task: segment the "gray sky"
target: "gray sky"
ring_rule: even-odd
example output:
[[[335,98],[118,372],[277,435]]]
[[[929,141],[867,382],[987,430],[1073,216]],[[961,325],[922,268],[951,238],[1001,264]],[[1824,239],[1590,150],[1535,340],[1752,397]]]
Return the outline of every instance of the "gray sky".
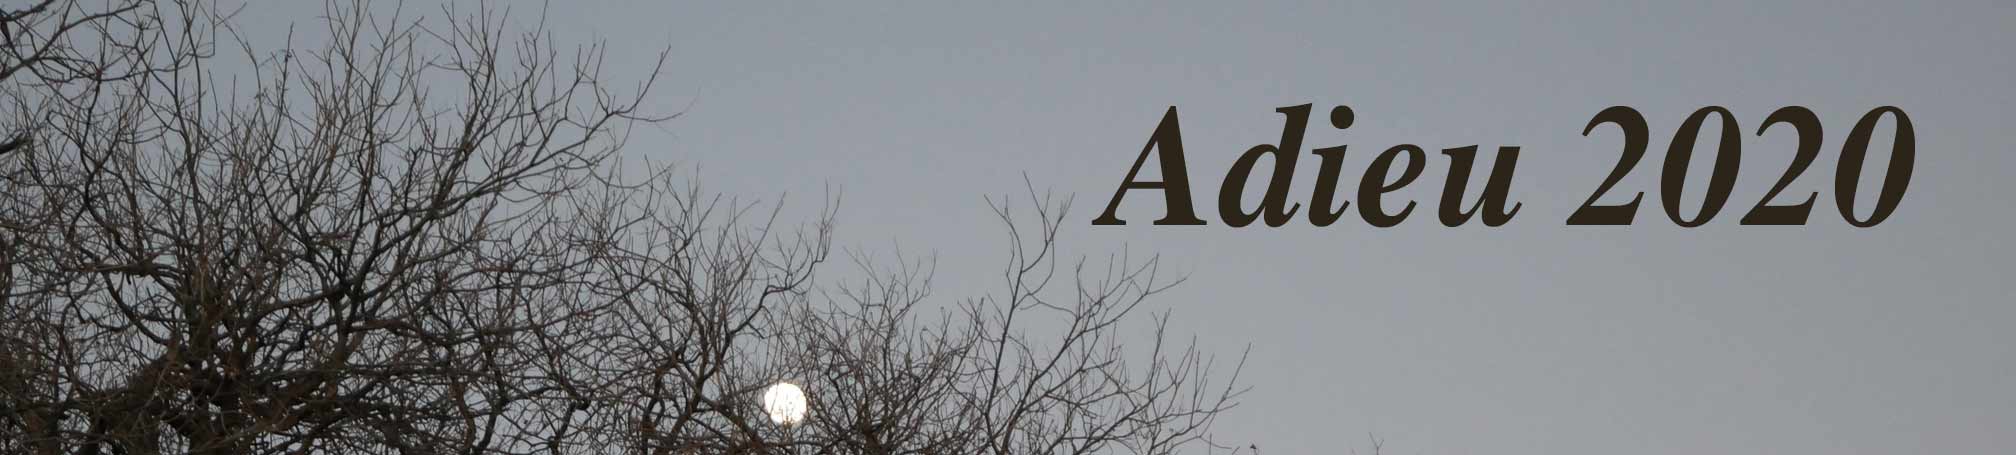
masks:
[[[1070,252],[1153,251],[1192,279],[1158,303],[1176,312],[1174,325],[1225,356],[1252,344],[1246,379],[1255,390],[1216,429],[1222,440],[1258,443],[1266,453],[1338,453],[1375,432],[1392,452],[1442,454],[2001,453],[2016,445],[2016,311],[2009,278],[2016,246],[2007,240],[2016,158],[2011,142],[2016,5],[2008,2],[1836,2],[1590,2],[1534,4],[1131,4],[1011,6],[983,3],[752,5],[736,2],[555,3],[552,20],[564,43],[600,37],[611,44],[611,74],[634,74],[669,44],[664,108],[691,110],[661,130],[637,132],[627,153],[700,166],[712,191],[773,200],[785,193],[807,214],[828,184],[846,192],[839,240],[846,245],[937,252],[945,299],[990,289],[1003,238],[981,197],[1020,192],[1023,179],[1079,198],[1065,241]],[[1215,217],[1216,186],[1240,151],[1280,137],[1279,106],[1316,104],[1306,148],[1350,144],[1343,174],[1347,193],[1376,152],[1401,142],[1422,145],[1433,157],[1420,181],[1397,194],[1423,204],[1403,225],[1377,230],[1352,215],[1329,227],[1228,228]],[[1657,172],[1667,141],[1686,115],[1705,105],[1725,105],[1736,115],[1746,152],[1735,195],[1714,222],[1697,229],[1676,228],[1658,205]],[[1835,211],[1831,182],[1841,142],[1860,115],[1882,104],[1902,107],[1914,121],[1919,151],[1909,193],[1890,220],[1872,229],[1851,228]],[[1151,226],[1161,212],[1155,192],[1132,193],[1122,211],[1128,227],[1090,226],[1167,107],[1178,105],[1203,227]],[[1504,228],[1443,228],[1432,216],[1448,164],[1435,149],[1470,145],[1523,147],[1511,197],[1525,206]],[[1821,192],[1807,227],[1740,226],[1736,223],[1792,159],[1790,130],[1754,135],[1764,116],[1784,105],[1810,106],[1827,128],[1820,158],[1779,200]],[[1613,126],[1584,138],[1580,129],[1598,110],[1622,103],[1646,114],[1652,151],[1606,202],[1648,192],[1633,227],[1569,227],[1562,223],[1615,164],[1621,144]],[[1706,183],[1710,141],[1702,141],[1685,204],[1696,208]],[[1872,207],[1887,147],[1873,147],[1860,206]],[[1357,125],[1340,133],[1321,116],[1340,103],[1356,109]],[[1305,155],[1291,200],[1306,203],[1317,161]],[[306,23],[319,8],[279,13]]]

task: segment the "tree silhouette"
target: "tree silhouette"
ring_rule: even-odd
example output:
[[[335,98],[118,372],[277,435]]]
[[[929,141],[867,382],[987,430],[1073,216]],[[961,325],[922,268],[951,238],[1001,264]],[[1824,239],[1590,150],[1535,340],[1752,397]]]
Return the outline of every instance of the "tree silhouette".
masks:
[[[781,222],[779,209],[707,193],[666,166],[626,166],[619,158],[628,128],[674,119],[648,110],[655,71],[624,88],[604,77],[600,47],[562,55],[539,24],[523,31],[490,10],[420,17],[363,3],[329,3],[314,46],[261,46],[237,34],[232,12],[204,2],[44,0],[0,16],[0,88],[11,138],[0,149],[0,439],[0,453],[61,453],[851,453],[874,454],[1169,453],[1185,446],[1212,449],[1205,432],[1238,396],[1237,367],[1214,384],[1210,357],[1155,332],[1129,337],[1124,321],[1163,322],[1140,305],[1175,282],[1158,275],[1157,261],[1059,259],[1056,239],[1070,202],[1029,191],[1028,202],[991,199],[1010,240],[1002,290],[946,304],[932,303],[928,262],[903,257],[887,268],[860,252],[845,255],[862,277],[824,285],[813,279],[831,257],[833,203],[807,223]],[[801,385],[810,397],[811,417],[795,425],[772,425],[755,401],[763,388],[782,380]]]

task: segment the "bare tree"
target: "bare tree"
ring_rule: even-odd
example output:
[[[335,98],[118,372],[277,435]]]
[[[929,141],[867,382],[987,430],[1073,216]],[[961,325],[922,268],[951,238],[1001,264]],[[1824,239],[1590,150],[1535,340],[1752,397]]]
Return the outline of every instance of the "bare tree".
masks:
[[[858,277],[822,284],[813,278],[830,257],[835,200],[806,224],[780,222],[781,209],[705,193],[665,165],[625,166],[620,155],[629,128],[673,119],[646,111],[655,72],[626,87],[603,77],[600,47],[562,55],[539,24],[520,26],[489,10],[416,17],[359,3],[330,4],[313,46],[261,50],[233,28],[232,13],[209,3],[129,1],[94,4],[49,0],[0,16],[0,91],[15,137],[0,162],[0,453],[998,453],[1169,453],[1184,447],[1210,448],[1206,430],[1238,397],[1237,376],[1212,384],[1210,359],[1192,346],[1171,344],[1143,302],[1175,283],[1158,275],[1157,262],[1061,260],[1055,241],[1070,203],[1031,192],[1027,205],[993,201],[1010,238],[1002,290],[945,305],[930,299],[930,266],[907,257],[884,269],[863,253],[850,253]],[[802,385],[811,397],[811,419],[774,425],[755,401],[761,389],[782,380]]]

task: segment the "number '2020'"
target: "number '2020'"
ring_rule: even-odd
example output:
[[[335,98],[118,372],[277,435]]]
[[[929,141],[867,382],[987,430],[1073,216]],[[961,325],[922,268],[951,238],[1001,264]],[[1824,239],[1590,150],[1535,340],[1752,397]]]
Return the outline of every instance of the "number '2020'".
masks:
[[[1694,112],[1680,126],[1669,145],[1660,179],[1660,198],[1668,217],[1680,227],[1698,227],[1708,222],[1724,207],[1732,192],[1742,153],[1739,129],[1730,111],[1720,106],[1708,106]],[[1909,184],[1915,157],[1915,136],[1907,114],[1892,105],[1872,109],[1859,120],[1844,143],[1836,170],[1834,190],[1837,209],[1849,224],[1864,228],[1879,224],[1895,211]],[[1815,114],[1803,106],[1786,106],[1770,114],[1755,134],[1760,136],[1777,124],[1789,124],[1799,140],[1793,161],[1773,187],[1740,219],[1743,225],[1805,225],[1818,192],[1798,204],[1776,205],[1772,203],[1813,161],[1821,150],[1822,126]],[[1599,124],[1615,124],[1623,130],[1625,140],[1622,158],[1588,200],[1565,221],[1569,225],[1631,225],[1644,192],[1639,192],[1627,204],[1599,205],[1595,202],[1628,174],[1642,158],[1647,146],[1648,127],[1640,112],[1627,106],[1612,106],[1593,116],[1582,135],[1589,136]],[[1856,219],[1854,204],[1873,129],[1886,113],[1895,119],[1892,152],[1873,212],[1865,219]],[[1699,131],[1711,115],[1720,117],[1719,140],[1709,182],[1701,207],[1691,218],[1683,215],[1680,198]]]

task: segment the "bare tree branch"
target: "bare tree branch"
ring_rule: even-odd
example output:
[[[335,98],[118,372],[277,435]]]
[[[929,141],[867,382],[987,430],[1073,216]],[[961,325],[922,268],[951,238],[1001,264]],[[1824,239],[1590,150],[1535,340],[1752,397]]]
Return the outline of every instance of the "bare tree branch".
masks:
[[[1070,203],[1029,190],[1029,203],[990,200],[1009,233],[1002,288],[981,298],[934,300],[930,262],[906,257],[886,268],[865,252],[845,252],[854,277],[824,285],[814,279],[831,258],[837,196],[807,223],[785,222],[781,204],[756,204],[707,193],[668,166],[629,166],[621,160],[627,129],[677,117],[648,109],[655,71],[629,91],[610,87],[599,45],[563,55],[539,24],[523,30],[492,9],[422,15],[376,4],[331,2],[302,45],[244,38],[233,26],[235,11],[204,2],[44,0],[0,15],[0,93],[13,137],[0,146],[0,445],[3,453],[391,454],[658,453],[1013,454],[1164,453],[1207,444],[1209,424],[1237,401],[1237,366],[1219,383],[1211,356],[1165,334],[1166,320],[1142,305],[1172,285],[1154,258],[1062,259],[1056,241]],[[793,425],[774,425],[755,400],[762,389],[781,380],[801,384],[811,396],[811,418]]]

